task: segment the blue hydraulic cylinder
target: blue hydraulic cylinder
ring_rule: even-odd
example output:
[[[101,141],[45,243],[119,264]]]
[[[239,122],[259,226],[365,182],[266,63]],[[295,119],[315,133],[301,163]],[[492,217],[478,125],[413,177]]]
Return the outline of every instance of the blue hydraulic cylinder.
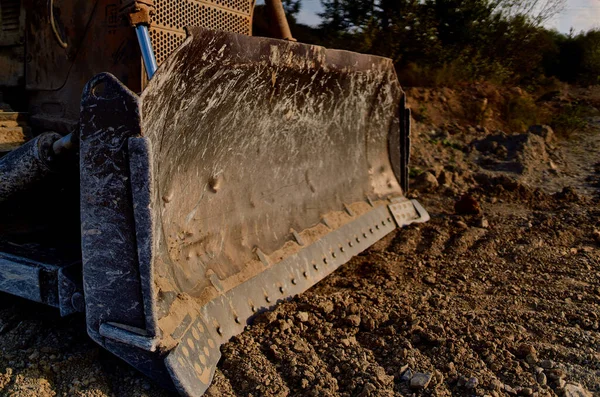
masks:
[[[147,74],[149,80],[151,80],[156,71],[158,67],[156,59],[154,53],[148,29],[146,25],[139,24],[135,29],[140,47],[143,60]]]

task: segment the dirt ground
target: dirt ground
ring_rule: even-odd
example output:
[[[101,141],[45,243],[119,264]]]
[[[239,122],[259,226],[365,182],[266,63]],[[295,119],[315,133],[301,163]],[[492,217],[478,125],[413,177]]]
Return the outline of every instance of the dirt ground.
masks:
[[[497,129],[419,124],[415,127],[414,196],[432,213],[431,222],[397,231],[299,297],[258,318],[255,324],[222,348],[223,357],[209,396],[391,396],[428,395],[503,396],[600,396],[600,122],[591,118],[588,130],[562,140],[543,127],[527,133],[507,134]],[[0,396],[164,396],[171,395],[92,343],[86,336],[83,316],[60,318],[56,311],[5,295],[0,295]]]

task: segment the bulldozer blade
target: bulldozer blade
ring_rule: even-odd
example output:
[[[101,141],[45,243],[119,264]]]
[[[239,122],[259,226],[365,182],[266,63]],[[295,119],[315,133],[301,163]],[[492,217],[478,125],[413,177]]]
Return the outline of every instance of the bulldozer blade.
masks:
[[[94,340],[166,386],[174,386],[182,395],[201,396],[210,384],[220,356],[220,346],[244,329],[254,316],[306,290],[396,228],[429,219],[426,211],[416,202],[405,198],[402,187],[408,156],[408,114],[391,60],[290,42],[191,28],[185,41],[160,68],[141,96],[135,95],[109,74],[99,75],[87,84],[82,101],[81,132],[81,201],[83,272],[88,332]]]

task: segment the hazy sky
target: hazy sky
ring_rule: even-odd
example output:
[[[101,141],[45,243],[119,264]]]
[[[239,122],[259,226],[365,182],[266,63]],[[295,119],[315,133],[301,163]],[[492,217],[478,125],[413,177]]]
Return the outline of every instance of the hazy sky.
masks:
[[[577,33],[582,30],[586,31],[592,28],[596,27],[600,28],[600,0],[566,0],[566,9],[554,20],[549,22],[547,25],[560,31],[566,33],[573,27]],[[298,19],[303,23],[311,25],[318,25],[320,20],[317,14],[321,9],[320,0],[303,0],[301,12]]]

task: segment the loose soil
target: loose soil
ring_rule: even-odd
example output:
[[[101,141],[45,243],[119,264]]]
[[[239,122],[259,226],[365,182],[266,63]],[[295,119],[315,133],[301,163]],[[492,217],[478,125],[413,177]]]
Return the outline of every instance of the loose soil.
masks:
[[[597,120],[591,119],[588,129],[566,140],[532,133],[507,134],[497,129],[416,125],[414,139],[415,189],[411,194],[431,212],[431,222],[396,231],[302,295],[259,317],[247,330],[222,348],[223,355],[209,396],[409,396],[487,395],[562,396],[600,395],[600,168],[598,154],[600,131]],[[93,343],[86,337],[84,317],[60,318],[56,311],[6,295],[0,295],[0,396],[166,396],[171,395]]]

